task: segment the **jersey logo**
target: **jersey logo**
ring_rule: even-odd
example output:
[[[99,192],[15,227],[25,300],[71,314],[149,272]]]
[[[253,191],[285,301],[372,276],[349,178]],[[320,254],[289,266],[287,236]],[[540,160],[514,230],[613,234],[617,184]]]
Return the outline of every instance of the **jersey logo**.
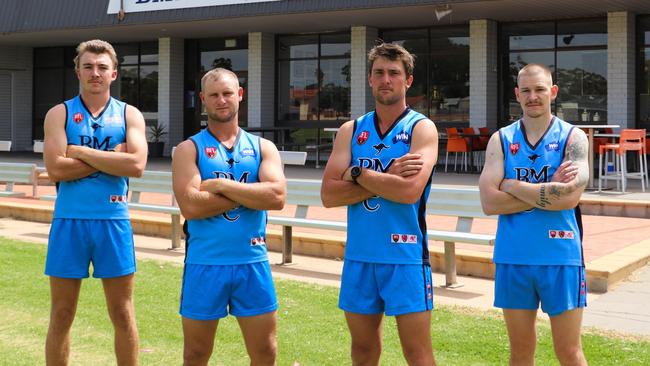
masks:
[[[110,195],[110,203],[120,203],[127,202],[127,196],[125,195]]]
[[[234,222],[238,220],[240,216],[238,213],[235,217],[230,217],[227,212],[224,212],[222,215],[222,217],[226,220],[230,222]]]
[[[205,146],[204,151],[206,155],[209,159],[213,159],[216,155],[217,150],[216,147],[206,147]]]
[[[253,237],[255,238],[251,238],[250,244],[251,246],[255,246],[266,245],[264,237]]]
[[[232,168],[235,163],[239,163],[238,162],[234,160],[235,159],[231,157],[230,159],[226,160],[227,165],[228,163],[229,168]]]
[[[531,183],[546,182],[548,181],[548,172],[550,168],[550,165],[544,165],[539,172],[534,168],[519,167],[515,167],[516,177],[517,180]]]
[[[242,150],[241,151],[241,155],[244,156],[255,156],[255,151],[253,149],[247,148]]]
[[[385,149],[389,149],[390,147],[386,145],[383,142],[375,145],[373,145],[373,147],[376,151],[375,155],[380,155],[383,150]]]
[[[91,125],[91,126],[93,130],[97,130],[99,128],[103,128],[104,126],[96,122],[93,122]]]
[[[395,233],[391,234],[391,242],[395,244],[417,244],[417,235],[411,234],[402,234]]]
[[[371,206],[370,203],[370,199],[374,198],[378,198],[378,196],[374,196],[374,197],[362,201],[363,208],[370,212],[372,212],[376,211],[380,208],[380,204],[377,203],[375,206]]]
[[[368,140],[369,136],[369,135],[368,131],[363,131],[358,135],[356,140],[358,145],[362,145]]]
[[[394,144],[400,142],[404,142],[402,143],[409,144],[410,142],[410,136],[406,131],[402,131],[394,136],[392,140]]]
[[[520,148],[520,144],[518,143],[510,143],[509,149],[512,155],[516,155],[518,152]]]
[[[574,232],[570,230],[549,230],[549,239],[574,239]]]
[[[73,121],[78,124],[83,121],[83,114],[79,112],[78,112],[73,115]]]
[[[540,157],[541,157],[541,156],[537,154],[533,154],[533,155],[528,156],[528,159],[534,164],[536,160]]]
[[[546,145],[545,144],[545,149],[550,152],[553,151],[559,151],[559,142],[552,142]]]

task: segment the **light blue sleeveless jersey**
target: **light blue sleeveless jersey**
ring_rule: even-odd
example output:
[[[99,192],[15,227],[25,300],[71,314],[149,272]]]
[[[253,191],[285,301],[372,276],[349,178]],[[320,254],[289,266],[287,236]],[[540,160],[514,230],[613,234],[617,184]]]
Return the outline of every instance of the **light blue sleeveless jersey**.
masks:
[[[99,172],[77,180],[59,182],[57,186],[57,196],[53,218],[92,219],[129,219],[127,202],[128,178],[115,176]],[[126,104],[113,98],[110,99],[102,112],[95,119],[82,101],[82,97],[78,96],[70,100],[64,102],[66,110],[66,121],[65,128],[68,145],[81,145],[101,150],[111,150],[117,145],[126,142]]]
[[[534,208],[528,211],[499,216],[493,261],[496,263],[534,265],[583,265],[582,246],[582,230],[579,209],[572,209],[553,211]],[[499,130],[504,158],[505,178],[535,183],[550,182],[553,175],[564,159],[566,143],[574,126],[554,117],[544,135],[536,145],[532,146],[527,140],[524,126],[521,120]]]
[[[267,220],[267,211],[251,209],[241,206],[223,214],[203,219],[188,220],[188,233],[186,263],[208,265],[229,265],[253,263],[267,260],[267,251],[265,241],[265,232]],[[201,181],[216,178],[226,178],[248,183],[259,182],[258,173],[262,157],[259,137],[249,134],[241,129],[232,148],[228,149],[206,128],[190,138],[197,150],[197,165],[201,175]]]
[[[431,176],[419,201],[413,204],[398,203],[379,197],[374,197],[359,203],[348,206],[348,228],[345,258],[364,262],[398,264],[429,264],[429,258],[426,231],[426,202],[430,190]],[[395,160],[409,152],[412,134],[415,125],[421,120],[426,119],[424,115],[407,108],[383,136],[380,132],[375,111],[368,113],[355,121],[354,132],[351,142],[352,165],[358,165],[364,168],[385,172]]]

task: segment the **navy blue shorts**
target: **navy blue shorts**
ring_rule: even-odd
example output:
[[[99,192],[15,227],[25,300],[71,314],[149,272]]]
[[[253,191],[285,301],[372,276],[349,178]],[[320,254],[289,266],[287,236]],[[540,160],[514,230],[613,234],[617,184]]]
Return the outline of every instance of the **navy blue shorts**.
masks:
[[[184,317],[196,320],[213,320],[226,317],[228,313],[238,317],[256,316],[277,310],[278,305],[270,268],[268,261],[237,265],[212,265],[186,264],[184,272],[181,299],[180,314]]]
[[[134,273],[136,269],[133,235],[129,219],[114,220],[100,219],[54,219],[51,224],[45,270],[45,275],[64,278],[89,278],[89,264],[93,264],[93,278],[110,278],[124,276]]]
[[[566,311],[586,306],[587,291],[584,267],[559,265],[552,266],[501,264],[496,264],[495,283],[495,297],[494,306],[506,309],[538,310],[540,302],[542,310],[550,316],[556,316]]]
[[[370,263],[346,260],[344,264],[339,301],[339,306],[343,311],[362,314],[376,314],[385,312],[386,315],[395,316],[411,313],[433,310],[433,292],[431,270],[428,265],[393,264]]]

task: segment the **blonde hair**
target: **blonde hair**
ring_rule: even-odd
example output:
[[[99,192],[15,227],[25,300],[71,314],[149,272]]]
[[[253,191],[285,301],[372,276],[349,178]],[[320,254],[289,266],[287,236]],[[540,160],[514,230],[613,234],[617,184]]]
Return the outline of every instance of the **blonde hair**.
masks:
[[[553,84],[553,78],[551,69],[545,65],[534,63],[530,63],[525,66],[518,72],[517,79],[517,84],[519,84],[519,81],[522,75],[527,74],[534,74],[538,72],[541,72],[550,79],[552,86]]]
[[[208,80],[214,81],[218,81],[225,75],[231,76],[236,83],[236,87],[239,88],[239,83],[238,78],[236,74],[230,70],[223,68],[216,68],[209,71],[202,77],[201,82],[201,91],[205,90],[205,85]]]
[[[79,70],[79,61],[81,57],[84,53],[89,52],[96,54],[107,54],[113,62],[113,70],[117,69],[118,63],[116,52],[111,44],[102,40],[96,39],[83,42],[78,45],[76,50],[77,54],[74,60],[75,68]]]

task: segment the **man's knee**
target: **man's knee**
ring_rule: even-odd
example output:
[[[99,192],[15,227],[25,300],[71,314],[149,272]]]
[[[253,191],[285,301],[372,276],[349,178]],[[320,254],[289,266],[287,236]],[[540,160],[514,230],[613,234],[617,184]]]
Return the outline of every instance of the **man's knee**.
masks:
[[[50,324],[51,329],[58,332],[70,330],[75,317],[75,307],[57,307],[52,310]]]
[[[275,361],[277,356],[277,345],[276,340],[273,338],[255,347],[255,349],[251,350],[251,354],[249,355],[253,364],[268,364],[272,365]]]
[[[381,352],[381,342],[357,342],[353,341],[351,347],[352,359],[358,362],[364,360],[371,360],[376,358],[378,359]]]
[[[135,327],[135,317],[133,308],[131,304],[121,304],[110,307],[110,314],[114,327],[123,330],[128,330]]]
[[[212,353],[212,347],[190,346],[186,344],[184,350],[183,357],[184,361],[184,365],[200,365],[207,364]]]
[[[431,365],[433,362],[433,355],[431,350],[424,347],[418,347],[420,348],[404,349],[403,352],[404,356],[407,361],[408,365]]]
[[[562,365],[583,365],[584,355],[582,349],[580,345],[563,345],[556,347],[555,352],[558,359]]]
[[[511,338],[510,344],[511,352],[510,358],[513,364],[529,364],[534,358],[535,351],[536,347],[536,342],[534,341],[518,339],[519,340],[512,340]]]

